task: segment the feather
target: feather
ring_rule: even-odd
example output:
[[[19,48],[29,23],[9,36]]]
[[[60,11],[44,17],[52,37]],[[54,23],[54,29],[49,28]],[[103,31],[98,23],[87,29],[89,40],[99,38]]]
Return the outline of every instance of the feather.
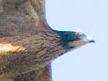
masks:
[[[87,40],[87,36],[81,33],[70,31],[58,31],[53,29],[48,25],[46,21],[45,16],[44,0],[3,0],[0,4],[1,8],[0,6],[0,80],[2,80],[2,81],[6,79],[10,81],[52,81],[51,78],[51,71],[50,67],[49,67],[52,61],[53,60],[59,56],[63,54],[69,50],[77,47],[84,44],[88,43],[90,41],[94,42],[93,41],[92,39]]]

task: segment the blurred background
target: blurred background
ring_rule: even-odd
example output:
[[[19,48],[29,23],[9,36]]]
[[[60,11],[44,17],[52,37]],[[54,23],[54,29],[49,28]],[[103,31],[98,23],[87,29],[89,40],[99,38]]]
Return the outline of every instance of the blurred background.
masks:
[[[80,31],[92,37],[96,42],[97,43],[89,44],[85,45],[80,48],[71,51],[58,58],[53,61],[52,66],[53,81],[108,81],[108,0],[46,0],[46,17],[49,24],[52,28],[57,30],[74,31]]]

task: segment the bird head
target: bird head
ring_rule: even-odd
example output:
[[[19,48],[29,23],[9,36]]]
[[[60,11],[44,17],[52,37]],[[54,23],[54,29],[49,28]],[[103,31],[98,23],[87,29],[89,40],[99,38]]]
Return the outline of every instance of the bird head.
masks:
[[[95,41],[90,37],[86,35],[81,32],[76,32],[72,31],[74,32],[66,31],[58,31],[58,33],[60,36],[60,43],[64,49],[69,49],[76,48],[85,44],[90,43],[94,43]]]

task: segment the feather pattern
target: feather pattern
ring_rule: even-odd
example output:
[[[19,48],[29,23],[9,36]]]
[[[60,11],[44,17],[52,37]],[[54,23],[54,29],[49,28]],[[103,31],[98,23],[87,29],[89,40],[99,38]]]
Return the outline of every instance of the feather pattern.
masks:
[[[85,35],[84,34],[82,38],[82,33],[73,32],[67,31],[58,31],[51,28],[47,23],[45,17],[45,13],[44,0],[1,0],[0,3],[0,80],[5,80],[7,77],[7,81],[52,81],[51,78],[51,70],[50,65],[52,60],[63,54],[67,51],[77,46],[82,45],[89,42],[89,40],[87,40]],[[83,42],[79,42],[80,39]],[[75,41],[77,41],[77,45],[76,43]]]

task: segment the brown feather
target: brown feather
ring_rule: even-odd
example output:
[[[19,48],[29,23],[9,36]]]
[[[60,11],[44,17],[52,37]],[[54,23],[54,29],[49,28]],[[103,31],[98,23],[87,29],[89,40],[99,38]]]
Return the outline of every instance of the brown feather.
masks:
[[[64,49],[60,45],[59,40],[60,42],[60,36],[49,29],[47,24],[45,20],[44,7],[44,0],[4,0],[1,2],[0,9],[0,77],[8,77],[12,79],[14,81],[50,81],[49,71],[47,67],[50,65],[50,61],[54,58],[58,56],[60,53],[64,51]],[[19,78],[18,79],[18,80],[15,79]],[[17,77],[19,76],[20,78]]]

